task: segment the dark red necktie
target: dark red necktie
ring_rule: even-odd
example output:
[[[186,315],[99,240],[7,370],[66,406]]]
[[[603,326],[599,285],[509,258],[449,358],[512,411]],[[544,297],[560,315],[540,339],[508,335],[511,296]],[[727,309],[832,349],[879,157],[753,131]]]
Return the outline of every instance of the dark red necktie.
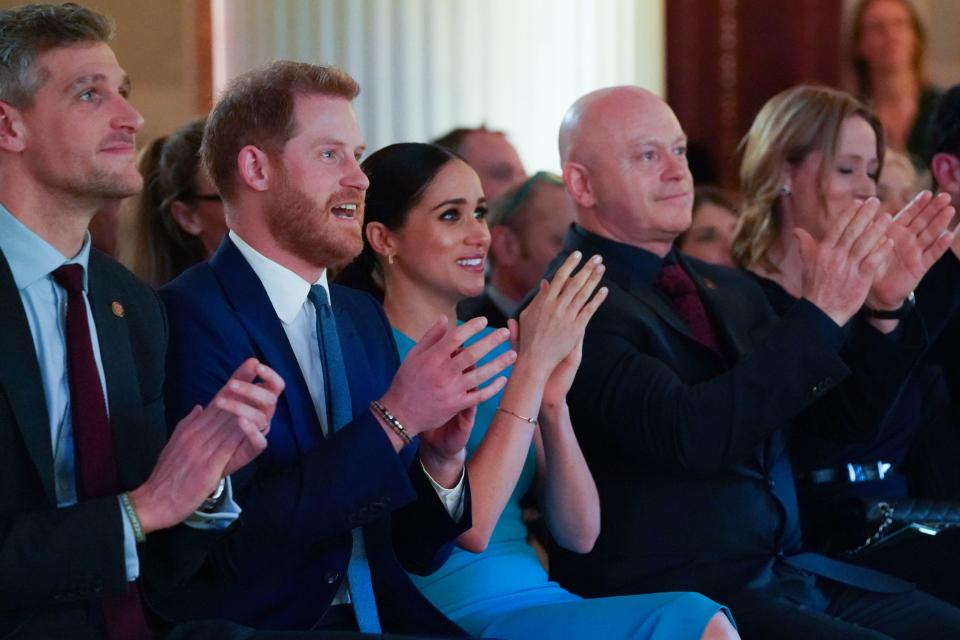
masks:
[[[696,340],[720,355],[719,341],[701,300],[695,284],[688,274],[677,264],[665,263],[662,267],[656,284],[670,299]]]
[[[67,293],[66,340],[71,411],[75,458],[77,494],[80,501],[117,494],[121,491],[112,431],[107,414],[105,398],[95,360],[83,291],[83,267],[77,264],[66,264],[53,271],[53,278]],[[106,595],[102,601],[109,640],[138,640],[151,638],[144,616],[139,594],[135,585],[129,584],[125,593]]]

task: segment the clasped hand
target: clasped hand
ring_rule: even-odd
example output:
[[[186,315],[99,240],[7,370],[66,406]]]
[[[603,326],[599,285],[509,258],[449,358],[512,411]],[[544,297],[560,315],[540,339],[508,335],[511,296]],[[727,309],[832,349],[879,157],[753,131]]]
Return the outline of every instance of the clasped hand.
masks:
[[[230,379],[205,408],[197,406],[178,423],[169,441],[162,451],[147,481],[129,494],[145,533],[175,525],[187,518],[215,489],[220,480],[246,465],[267,447],[266,438],[279,396],[284,387],[284,381],[271,369],[251,357],[235,371]]]
[[[922,191],[905,207],[897,214],[887,231],[887,237],[893,241],[893,250],[872,284],[866,303],[871,309],[895,309],[901,306],[904,300],[917,286],[922,278],[952,244],[955,233],[946,230],[955,213],[948,194],[944,193],[934,196],[928,191]]]

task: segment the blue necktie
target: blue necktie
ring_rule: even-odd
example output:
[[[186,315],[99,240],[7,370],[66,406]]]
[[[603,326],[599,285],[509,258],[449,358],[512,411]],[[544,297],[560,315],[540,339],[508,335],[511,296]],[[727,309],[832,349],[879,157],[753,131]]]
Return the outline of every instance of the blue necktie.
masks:
[[[335,320],[326,290],[320,285],[312,285],[308,297],[315,307],[317,318],[317,333],[324,377],[328,427],[328,437],[352,420],[352,411],[350,393],[344,362]],[[362,527],[352,529],[352,549],[347,571],[348,583],[359,631],[369,633],[381,633],[381,629],[372,584],[372,579],[363,539]]]

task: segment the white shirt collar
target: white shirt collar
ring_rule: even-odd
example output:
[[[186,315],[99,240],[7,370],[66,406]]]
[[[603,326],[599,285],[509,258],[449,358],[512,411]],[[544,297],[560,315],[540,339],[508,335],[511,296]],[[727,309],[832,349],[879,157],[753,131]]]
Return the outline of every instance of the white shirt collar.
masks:
[[[292,271],[264,256],[249,245],[232,230],[229,230],[229,237],[257,275],[263,285],[279,319],[285,324],[292,322],[300,312],[306,300],[312,285]],[[326,268],[314,284],[322,286],[329,293]]]
[[[88,290],[88,266],[91,247],[91,238],[88,231],[85,235],[83,244],[77,255],[72,258],[66,257],[41,237],[25,225],[0,203],[0,249],[4,254],[10,267],[15,283],[19,290],[24,290],[35,282],[50,275],[54,270],[65,264],[72,263],[80,264],[84,270],[84,290]]]

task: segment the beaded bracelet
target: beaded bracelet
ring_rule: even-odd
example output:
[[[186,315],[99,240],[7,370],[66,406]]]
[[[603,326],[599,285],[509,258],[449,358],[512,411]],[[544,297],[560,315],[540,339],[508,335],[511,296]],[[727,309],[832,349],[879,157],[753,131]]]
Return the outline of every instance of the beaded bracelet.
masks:
[[[380,416],[383,421],[387,423],[400,439],[407,445],[411,444],[412,440],[405,429],[396,417],[378,401],[374,400],[370,405],[376,414]]]
[[[538,425],[538,420],[533,418],[526,417],[504,408],[498,407],[496,411],[505,413],[521,420],[530,424]]]
[[[130,522],[136,543],[142,543],[147,539],[141,523],[134,507],[128,493],[124,493],[119,496],[120,503]]]

